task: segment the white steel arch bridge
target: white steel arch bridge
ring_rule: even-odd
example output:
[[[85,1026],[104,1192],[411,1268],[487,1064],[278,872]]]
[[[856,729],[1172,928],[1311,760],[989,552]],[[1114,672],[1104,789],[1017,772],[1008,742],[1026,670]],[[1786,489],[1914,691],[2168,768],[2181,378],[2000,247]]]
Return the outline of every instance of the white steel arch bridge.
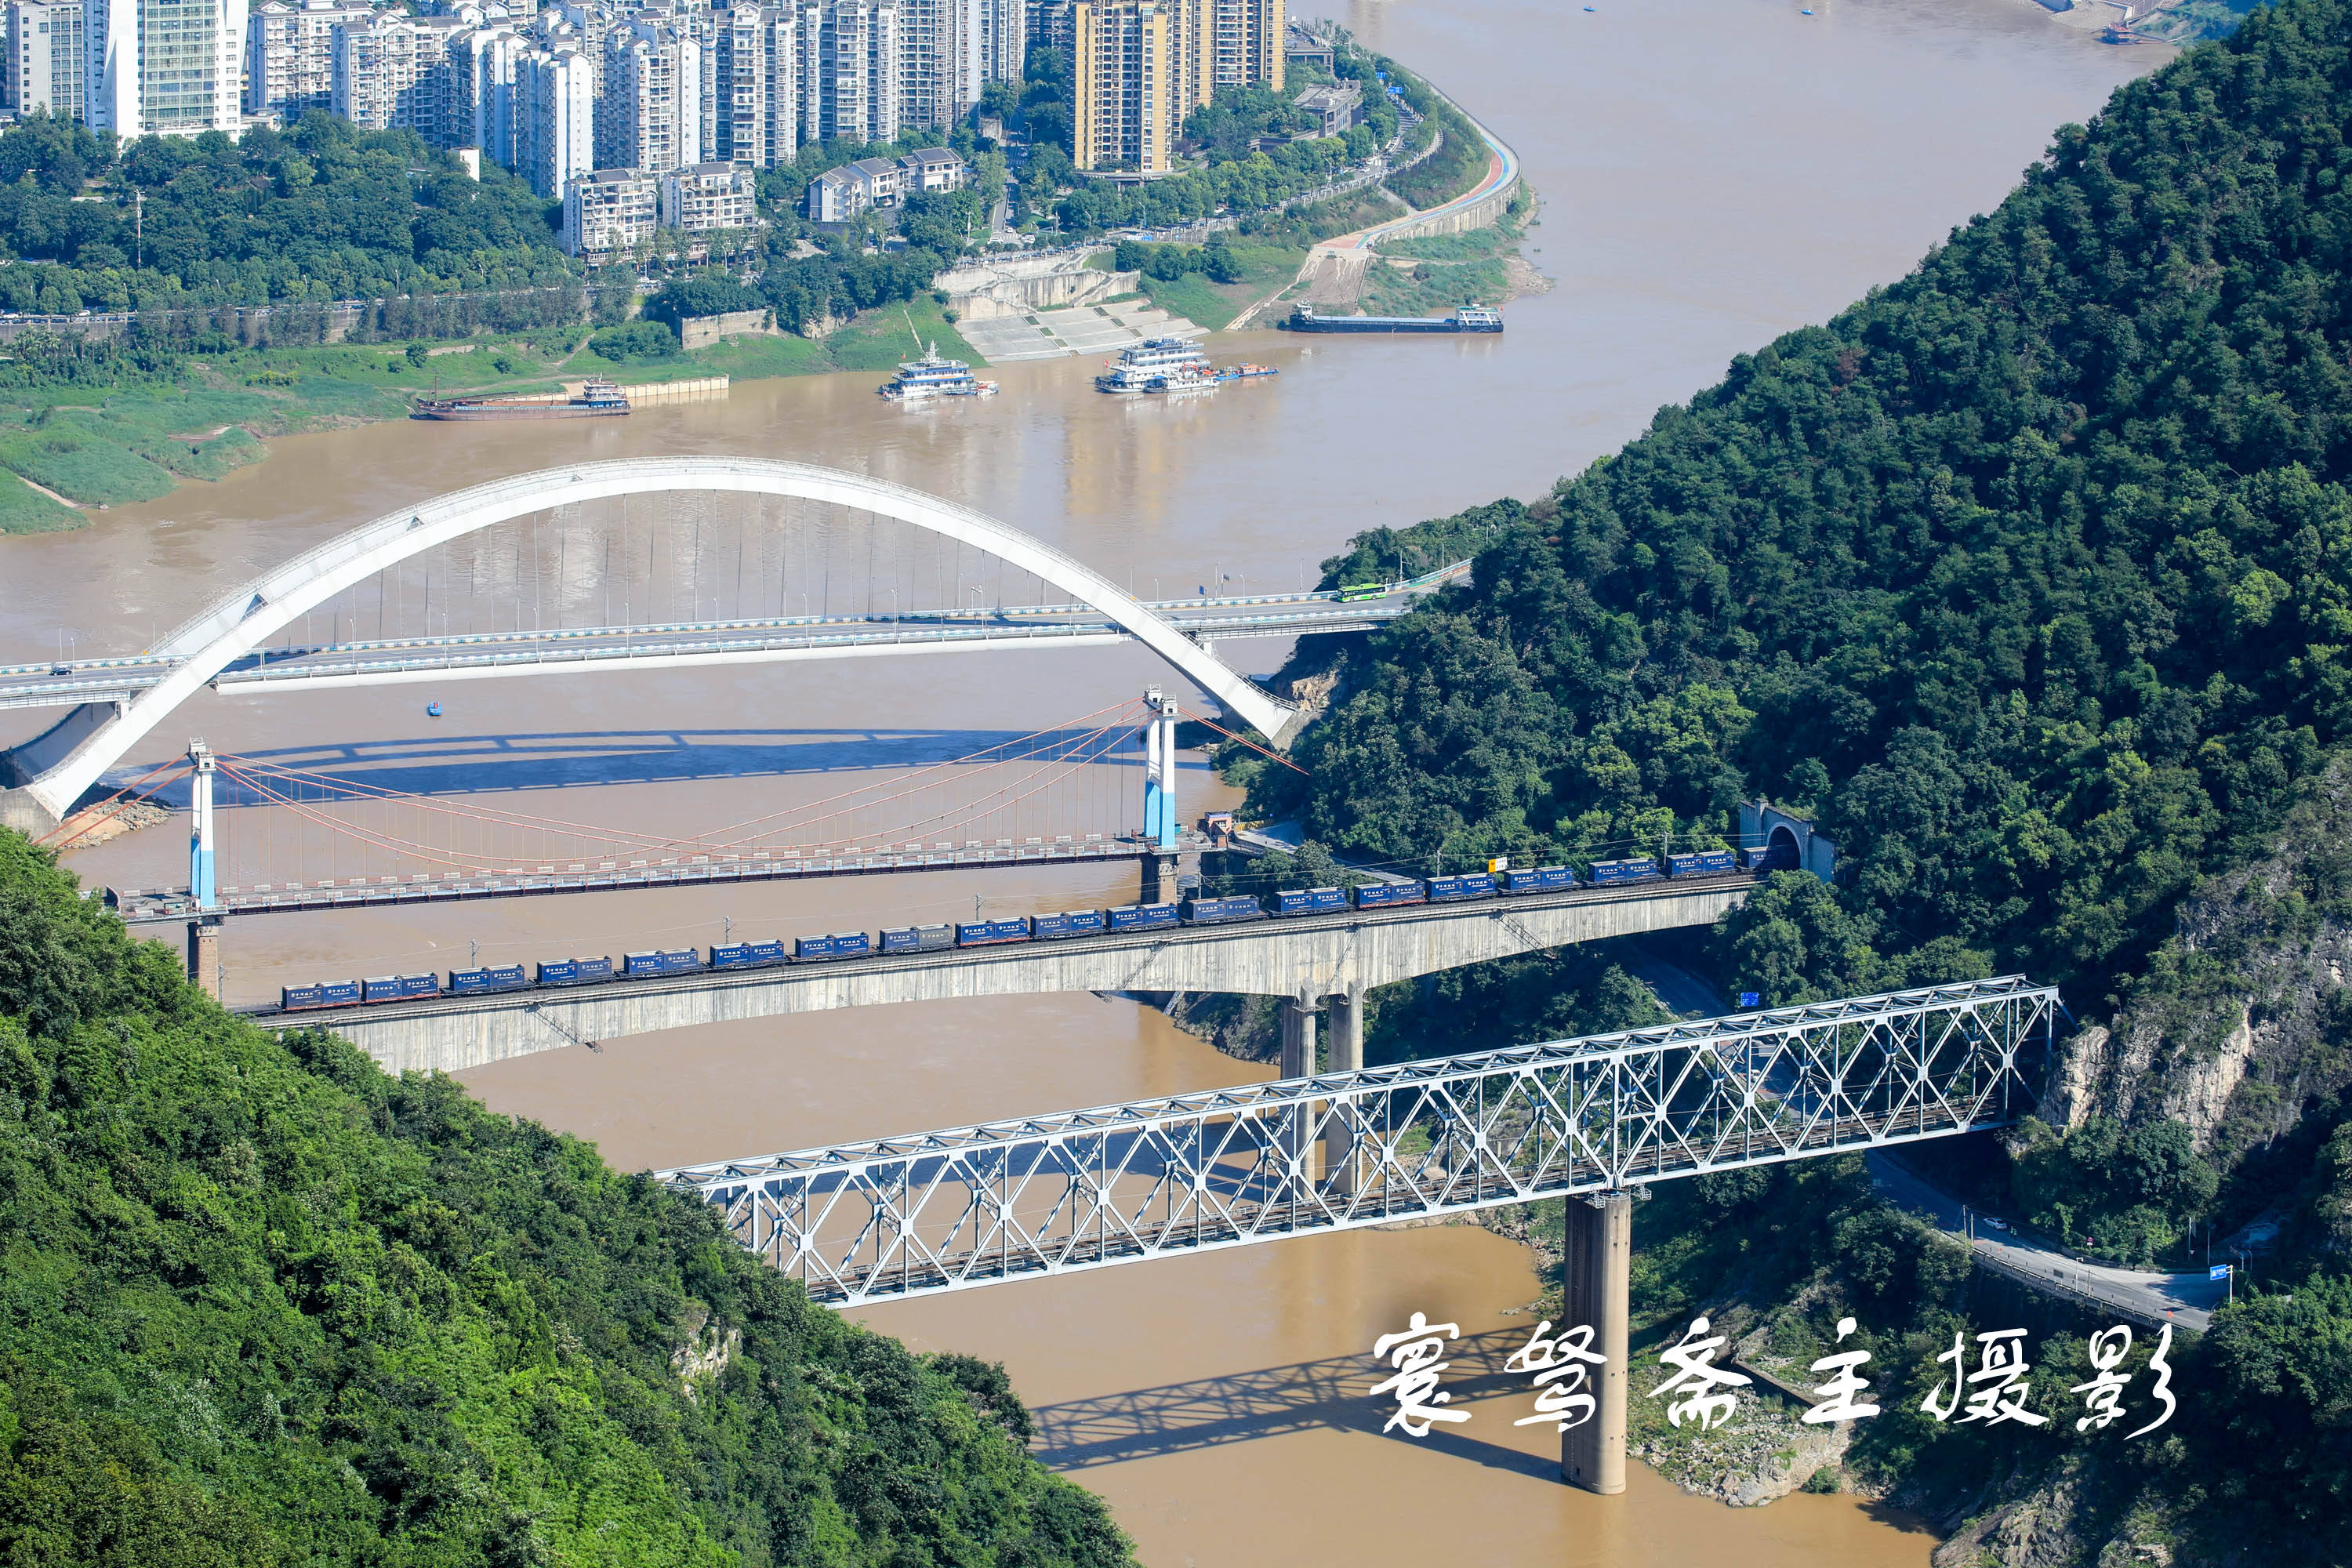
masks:
[[[593,461],[516,475],[405,506],[309,550],[227,594],[139,656],[0,669],[0,706],[80,704],[49,731],[0,757],[0,821],[45,832],[191,695],[210,683],[269,684],[278,689],[854,654],[1139,641],[1247,724],[1285,744],[1297,710],[1220,661],[1206,645],[1212,637],[1357,629],[1403,612],[1407,595],[1461,570],[1391,586],[1381,604],[1339,604],[1330,592],[1149,603],[1056,548],[968,506],[871,476],[802,463],[750,458],[679,456]],[[1068,595],[1073,604],[957,617],[808,616],[619,629],[637,637],[586,645],[604,630],[527,631],[327,647],[337,660],[270,664],[270,639],[350,589],[432,549],[516,519],[589,503],[672,492],[718,492],[814,502],[866,512],[981,552]]]

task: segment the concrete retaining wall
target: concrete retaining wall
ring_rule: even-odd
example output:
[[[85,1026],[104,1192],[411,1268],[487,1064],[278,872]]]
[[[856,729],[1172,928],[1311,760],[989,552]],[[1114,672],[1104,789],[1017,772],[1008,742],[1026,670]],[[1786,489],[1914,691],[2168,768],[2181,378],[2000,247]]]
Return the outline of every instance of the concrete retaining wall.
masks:
[[[687,318],[680,322],[681,347],[690,350],[711,346],[728,336],[765,334],[774,336],[778,331],[771,324],[772,313],[763,309],[735,311],[703,317]]]
[[[1087,267],[1085,255],[1063,255],[1046,258],[1015,258],[972,262],[945,271],[933,279],[933,286],[950,294],[949,306],[961,320],[983,321],[1084,305],[1139,289],[1140,274],[1108,272]]]
[[[575,994],[532,993],[468,1003],[444,1000],[320,1019],[391,1070],[458,1071],[518,1056],[668,1029],[859,1005],[1059,992],[1136,993],[1213,992],[1318,997],[1572,943],[1713,922],[1747,896],[1744,885],[1544,904],[1493,902],[1464,908],[1431,908],[1357,921],[1188,930],[1146,944],[1105,940],[914,955],[891,963],[763,971],[723,979],[702,975]]]
[[[1516,177],[1476,202],[1457,209],[1439,211],[1402,220],[1381,234],[1378,243],[1469,232],[1494,225],[1506,214],[1518,188],[1519,180]]]

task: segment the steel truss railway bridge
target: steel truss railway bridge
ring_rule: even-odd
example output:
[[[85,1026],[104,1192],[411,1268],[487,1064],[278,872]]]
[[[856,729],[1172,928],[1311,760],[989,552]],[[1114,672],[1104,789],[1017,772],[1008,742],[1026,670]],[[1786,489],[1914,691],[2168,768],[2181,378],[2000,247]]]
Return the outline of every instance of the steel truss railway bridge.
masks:
[[[662,457],[583,463],[510,477],[402,508],[310,550],[230,592],[142,653],[0,668],[0,707],[69,706],[64,720],[0,757],[0,823],[45,834],[192,694],[206,687],[291,692],[370,684],[688,667],[760,661],[1034,647],[1083,648],[1131,640],[1145,645],[1240,721],[1286,745],[1298,712],[1215,658],[1214,639],[1362,629],[1405,612],[1413,595],[1463,573],[1460,564],[1355,603],[1328,591],[1231,596],[1223,588],[1191,600],[1143,599],[1053,546],[969,507],[869,476],[793,462],[722,457]],[[583,523],[584,508],[619,506],[624,550],[635,550],[625,508],[631,499],[701,496],[716,535],[720,498],[753,498],[761,524],[736,527],[734,607],[773,611],[705,619],[701,516],[694,521],[693,616],[612,620],[614,580],[630,607],[629,558],[615,563],[614,528]],[[887,592],[890,612],[808,613],[817,574],[831,595],[835,545],[820,563],[803,547],[802,615],[790,615],[789,562],[777,563],[772,605],[763,558],[745,595],[746,539],[772,534],[765,505],[802,502],[901,525],[932,552],[932,564],[903,565],[911,580],[876,589],[876,549],[869,539],[864,567],[867,600]],[[965,552],[1063,597],[1022,605],[968,604],[961,570]],[[519,535],[508,583],[504,555],[455,560],[491,530],[530,523],[529,555]],[[919,592],[949,576],[940,551],[955,552],[954,595],[919,609]],[[656,568],[649,538],[639,602],[656,602]],[[461,563],[467,625],[457,630],[452,612]],[[544,516],[566,542],[551,548],[536,526]],[[667,599],[678,599],[680,564],[668,563]],[[358,636],[364,612],[373,614],[381,635]],[[585,606],[601,584],[603,615]],[[551,575],[555,625],[545,624]],[[568,622],[567,605],[595,624]]]
[[[1623,1489],[1632,1202],[1647,1183],[1858,1151],[2010,1125],[2030,1108],[2043,1079],[2059,999],[2054,990],[2012,976],[1364,1069],[1288,1073],[1280,1081],[668,1170],[658,1178],[718,1207],[740,1241],[828,1304],[845,1308],[1556,1197],[1569,1197],[1567,1321],[1593,1325],[1605,1355],[1597,1415],[1563,1435],[1564,1479],[1602,1493]]]

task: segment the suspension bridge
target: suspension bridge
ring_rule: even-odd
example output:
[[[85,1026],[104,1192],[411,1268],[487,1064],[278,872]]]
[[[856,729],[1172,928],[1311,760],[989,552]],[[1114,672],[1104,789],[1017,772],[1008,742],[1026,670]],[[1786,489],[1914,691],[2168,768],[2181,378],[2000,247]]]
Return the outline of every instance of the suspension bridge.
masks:
[[[0,707],[68,706],[62,720],[0,757],[0,823],[45,834],[187,699],[207,687],[292,692],[387,682],[590,673],[757,661],[1142,643],[1236,721],[1286,745],[1298,712],[1214,657],[1217,639],[1363,628],[1404,612],[1413,595],[1461,574],[1463,567],[1381,585],[1378,597],[1357,600],[1327,591],[1231,594],[1221,566],[1192,600],[1118,584],[1053,546],[967,506],[868,476],[799,463],[739,458],[663,457],[585,463],[511,477],[402,508],[314,547],[235,589],[140,653],[0,668]]]
[[[877,768],[866,782],[715,827],[690,826],[620,804],[553,815],[453,792],[438,770],[415,789],[400,762],[331,772],[264,758],[215,753],[198,741],[187,759],[140,784],[147,793],[187,787],[192,826],[188,883],[163,888],[109,888],[106,900],[129,924],[559,894],[1061,862],[1170,858],[1198,841],[1181,828],[1173,807],[1176,708],[1155,689],[1138,701],[1110,705],[1053,728],[915,766]],[[456,768],[478,777],[497,767],[497,754],[457,744]],[[233,806],[239,832],[221,832]]]
[[[2030,1108],[2046,1072],[2058,994],[2011,976],[1369,1068],[1287,1059],[1279,1081],[674,1169],[658,1178],[718,1207],[739,1240],[828,1305],[853,1307],[1556,1197],[1569,1198],[1566,1322],[1592,1325],[1603,1352],[1595,1416],[1562,1435],[1564,1479],[1600,1492],[1623,1489],[1632,1201],[1648,1183],[1882,1147],[2011,1125]]]

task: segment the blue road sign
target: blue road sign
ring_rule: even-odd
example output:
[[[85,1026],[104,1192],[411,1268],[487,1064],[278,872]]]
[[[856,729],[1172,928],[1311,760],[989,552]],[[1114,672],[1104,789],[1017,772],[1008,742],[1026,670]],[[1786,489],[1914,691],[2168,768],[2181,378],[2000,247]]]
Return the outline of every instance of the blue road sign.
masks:
[[[2231,1277],[2232,1266],[2227,1263],[2209,1266],[2209,1280],[2224,1280]]]
[[[1756,992],[1741,992],[1738,997],[1738,1005],[1742,1007],[1754,1007],[1760,1005],[1760,994]]]

